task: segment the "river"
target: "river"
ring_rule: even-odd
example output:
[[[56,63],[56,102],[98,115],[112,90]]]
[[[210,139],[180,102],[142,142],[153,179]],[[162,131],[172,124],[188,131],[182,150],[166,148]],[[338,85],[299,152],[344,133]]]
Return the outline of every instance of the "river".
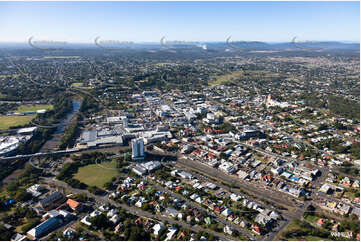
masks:
[[[61,122],[61,126],[58,126],[51,139],[46,142],[42,147],[39,152],[47,152],[53,150],[57,148],[60,140],[64,133],[67,126],[70,122],[73,117],[77,114],[79,110],[81,105],[81,101],[76,100],[72,100],[72,103],[73,109],[71,113],[67,114],[66,118]]]

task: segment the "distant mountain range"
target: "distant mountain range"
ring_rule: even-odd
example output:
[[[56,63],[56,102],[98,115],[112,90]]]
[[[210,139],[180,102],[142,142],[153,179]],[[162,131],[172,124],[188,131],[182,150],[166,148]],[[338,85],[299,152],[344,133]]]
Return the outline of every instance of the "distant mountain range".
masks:
[[[290,50],[330,50],[334,49],[341,50],[360,50],[360,43],[353,42],[325,41],[315,42],[317,41],[309,42],[282,42],[278,43],[254,41],[229,41],[228,43],[224,42],[201,42],[204,48],[216,50],[230,50],[234,49],[251,50],[256,50],[260,51],[265,50],[281,51]],[[100,48],[93,43],[67,43],[58,45],[54,44],[48,45],[52,48],[75,49],[90,48]],[[145,42],[143,43],[135,43],[127,46],[128,48],[141,49],[158,49],[163,48],[160,43],[155,42],[151,42],[147,43]],[[0,48],[9,48],[14,49],[33,48],[27,43],[10,43],[0,42]],[[181,44],[166,45],[170,48],[179,49],[185,48],[192,49],[201,49],[201,47],[193,44],[185,44],[179,45]],[[123,46],[119,45],[115,47],[115,48],[119,48]],[[109,47],[114,48],[114,45]]]
[[[228,45],[225,43],[210,43],[206,46],[213,47],[211,46],[220,47],[226,47],[231,49],[234,48],[254,49],[257,50],[274,50],[297,49],[349,49],[360,50],[360,43],[350,43],[333,41],[321,42],[288,42],[272,43],[268,42],[250,41],[241,41],[237,42],[229,42]]]

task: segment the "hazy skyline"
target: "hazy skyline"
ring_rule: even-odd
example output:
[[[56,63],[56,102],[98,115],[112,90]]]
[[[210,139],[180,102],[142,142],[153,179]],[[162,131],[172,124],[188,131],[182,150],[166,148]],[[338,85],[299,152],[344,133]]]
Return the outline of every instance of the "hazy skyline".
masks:
[[[25,42],[32,35],[35,39],[90,43],[98,36],[105,40],[158,42],[163,35],[169,40],[200,41],[224,41],[228,36],[232,36],[233,41],[243,40],[252,41],[285,42],[290,41],[294,36],[298,36],[299,40],[332,41],[359,41],[360,31],[360,2],[355,2],[0,2],[0,42]]]

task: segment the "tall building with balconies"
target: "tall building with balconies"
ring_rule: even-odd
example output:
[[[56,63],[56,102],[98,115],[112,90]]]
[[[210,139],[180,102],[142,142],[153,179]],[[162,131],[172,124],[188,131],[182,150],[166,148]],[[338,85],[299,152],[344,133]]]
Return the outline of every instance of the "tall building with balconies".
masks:
[[[136,138],[138,139],[134,139],[130,142],[132,142],[132,159],[136,161],[139,161],[144,160],[145,156],[144,151],[144,143],[143,138]]]

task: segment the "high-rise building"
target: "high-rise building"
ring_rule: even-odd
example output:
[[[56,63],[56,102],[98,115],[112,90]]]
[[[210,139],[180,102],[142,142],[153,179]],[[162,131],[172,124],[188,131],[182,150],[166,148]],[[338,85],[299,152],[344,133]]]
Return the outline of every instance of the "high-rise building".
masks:
[[[132,142],[132,159],[138,161],[144,160],[145,157],[144,152],[144,143],[143,138],[136,138],[138,139],[134,139],[130,142]]]
[[[123,125],[124,128],[128,128],[129,127],[128,124],[128,118],[124,116],[122,119]]]

